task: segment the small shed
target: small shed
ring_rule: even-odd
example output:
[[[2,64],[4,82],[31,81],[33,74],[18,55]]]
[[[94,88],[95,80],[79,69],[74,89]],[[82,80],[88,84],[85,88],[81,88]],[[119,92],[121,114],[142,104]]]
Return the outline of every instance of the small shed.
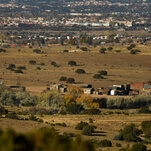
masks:
[[[110,91],[110,95],[115,96],[113,95],[117,95],[117,90],[114,89]]]
[[[93,88],[82,88],[84,92],[84,94],[93,94],[94,90]]]

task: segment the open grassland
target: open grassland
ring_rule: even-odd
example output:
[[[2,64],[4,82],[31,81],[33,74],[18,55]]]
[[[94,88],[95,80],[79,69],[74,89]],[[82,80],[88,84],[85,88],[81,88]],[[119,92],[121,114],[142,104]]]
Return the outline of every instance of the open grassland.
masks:
[[[124,84],[136,82],[146,82],[151,80],[150,76],[151,74],[151,66],[150,57],[151,55],[150,46],[139,45],[136,48],[142,51],[139,54],[133,55],[125,48],[128,46],[113,46],[112,45],[113,49],[110,53],[108,50],[105,54],[98,53],[101,47],[87,47],[91,52],[73,52],[63,53],[63,50],[67,49],[68,50],[78,50],[75,46],[66,45],[68,46],[52,45],[48,47],[41,48],[42,54],[37,54],[33,52],[33,48],[7,48],[5,53],[0,53],[0,75],[5,85],[16,85],[17,81],[18,74],[6,69],[11,64],[15,64],[16,67],[21,66],[26,66],[27,70],[24,70],[24,73],[20,75],[20,81],[22,86],[45,87],[47,83],[61,83],[59,80],[61,76],[66,76],[64,77],[70,78],[70,77],[74,78],[76,82],[87,83],[92,84],[96,88],[102,87],[106,87],[113,84]],[[93,75],[98,73],[99,70],[105,70],[109,73],[104,79],[98,80],[94,79]],[[87,74],[79,74],[75,73],[76,69],[84,69]],[[68,61],[76,61],[77,66],[72,66],[68,65]],[[29,60],[35,60],[37,64],[33,65],[29,64]],[[59,67],[55,67],[51,65],[51,61],[55,61]],[[121,50],[121,52],[116,52],[116,50]],[[36,69],[40,66],[40,70]]]
[[[81,134],[81,130],[75,130],[75,126],[81,121],[89,123],[89,119],[92,118],[93,120],[92,126],[93,124],[97,127],[96,131],[98,132],[91,136],[86,136],[82,135],[83,139],[89,140],[94,139],[98,140],[102,140],[106,139],[112,141],[113,147],[109,148],[105,148],[102,150],[106,150],[115,151],[119,149],[120,148],[115,147],[117,142],[118,143],[119,143],[123,146],[121,147],[125,147],[128,145],[132,145],[133,143],[122,141],[118,141],[113,139],[118,133],[120,129],[129,124],[134,123],[139,129],[142,121],[150,120],[151,116],[151,115],[143,114],[132,114],[128,115],[122,114],[113,114],[111,115],[107,114],[103,114],[101,115],[56,115],[40,116],[44,121],[44,123],[40,123],[32,121],[16,120],[1,118],[0,119],[1,128],[4,129],[8,128],[12,128],[19,132],[26,132],[41,128],[42,127],[53,127],[61,134],[66,132],[67,133]],[[66,127],[58,126],[57,123],[64,123],[68,126]],[[151,145],[149,143],[148,145],[148,149],[151,149]],[[54,125],[56,126],[51,126]]]

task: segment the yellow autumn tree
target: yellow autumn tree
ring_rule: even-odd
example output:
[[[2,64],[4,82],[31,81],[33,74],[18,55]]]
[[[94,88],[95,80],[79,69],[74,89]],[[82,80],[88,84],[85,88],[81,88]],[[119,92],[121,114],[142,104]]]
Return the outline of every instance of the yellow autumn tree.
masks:
[[[84,93],[82,89],[80,87],[73,85],[69,85],[67,89],[67,92],[64,97],[65,103],[65,104],[72,103],[76,103],[76,99],[82,94]]]
[[[86,108],[99,108],[99,104],[95,102],[92,101],[94,100],[93,97],[89,96],[91,95],[81,94],[76,100],[77,103],[81,104]]]

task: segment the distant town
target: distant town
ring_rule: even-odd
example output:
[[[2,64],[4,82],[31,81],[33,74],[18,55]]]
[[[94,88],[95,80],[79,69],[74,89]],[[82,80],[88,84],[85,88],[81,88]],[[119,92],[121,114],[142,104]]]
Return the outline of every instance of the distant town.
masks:
[[[72,0],[65,0],[49,1],[51,0],[40,1],[36,0],[36,1],[5,0],[0,2],[0,30],[7,29],[29,29],[46,28],[55,30],[59,30],[65,29],[70,30],[76,29],[76,26],[81,26],[92,30],[97,29],[119,29],[128,30],[135,29],[139,30],[141,29],[149,31],[151,30],[151,20],[150,18],[151,14],[150,9],[151,5],[149,0],[132,0],[134,1],[128,0],[89,0],[91,1],[80,0],[76,1]]]
[[[80,51],[89,51],[87,47],[78,47],[82,44],[97,46],[101,46],[101,53],[104,53],[103,47],[107,47],[113,49],[112,44],[122,45],[126,45],[128,50],[132,50],[132,45],[135,47],[137,44],[142,45],[151,45],[151,4],[150,0],[80,0],[76,1],[72,0],[46,0],[42,1],[38,0],[0,0],[0,47],[5,48],[18,48],[18,52],[22,47],[41,49],[43,47],[48,47],[52,44],[69,45],[67,44],[76,46],[76,50],[63,50],[71,52]],[[116,82],[114,86],[109,86],[107,94],[112,95],[125,95],[138,94],[138,91],[132,91],[132,89],[137,90],[136,85],[131,87],[127,85],[116,85]],[[84,92],[90,94],[99,93],[99,91],[94,91],[92,85],[85,87]],[[141,89],[144,89],[146,85],[150,87],[151,83],[145,83],[142,85],[141,83]],[[122,50],[116,50],[116,52],[120,52]],[[141,51],[136,49],[135,51],[137,52]],[[63,87],[59,85],[59,87],[64,88],[64,85]],[[103,92],[101,89],[101,94]]]

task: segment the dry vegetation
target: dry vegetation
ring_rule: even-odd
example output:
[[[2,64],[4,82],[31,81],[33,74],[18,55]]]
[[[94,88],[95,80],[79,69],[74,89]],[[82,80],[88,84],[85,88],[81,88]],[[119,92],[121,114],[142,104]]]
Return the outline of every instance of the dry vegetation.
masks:
[[[118,141],[113,139],[115,135],[117,135],[120,129],[124,128],[123,127],[132,123],[136,124],[137,127],[140,128],[141,122],[146,120],[150,120],[151,116],[151,115],[143,114],[135,115],[137,114],[124,115],[126,114],[114,114],[110,115],[105,110],[104,114],[100,115],[92,115],[94,116],[86,115],[51,115],[42,117],[40,116],[44,121],[46,123],[40,123],[32,121],[13,120],[9,119],[5,119],[1,118],[0,120],[1,126],[4,129],[10,127],[20,132],[25,132],[30,131],[41,128],[42,127],[53,127],[50,125],[54,125],[58,123],[66,123],[67,127],[57,126],[53,126],[60,134],[65,133],[63,132],[70,133],[81,134],[81,131],[77,130],[75,130],[75,127],[79,121],[88,122],[89,124],[89,118],[93,118],[93,123],[91,123],[97,127],[96,131],[99,132],[93,136],[86,136],[82,135],[83,139],[93,139],[102,140],[106,139],[112,141],[113,147],[109,148],[105,148],[102,150],[108,150],[115,151],[120,149],[116,147],[116,143],[121,143],[122,147],[126,147],[128,145],[132,146],[130,145],[134,144],[132,142]],[[151,149],[151,145],[149,143],[148,145],[148,149]]]
[[[88,47],[88,49],[92,51],[89,52],[63,53],[63,50],[67,49],[68,50],[74,50],[78,49],[74,46],[67,46],[53,45],[49,47],[40,49],[45,53],[41,54],[37,54],[33,52],[33,49],[29,48],[8,48],[6,53],[0,53],[0,68],[1,72],[0,75],[5,85],[16,85],[17,81],[18,74],[6,69],[9,64],[15,64],[16,67],[21,66],[26,66],[27,70],[26,69],[22,75],[21,73],[21,86],[46,86],[47,83],[50,82],[60,83],[59,79],[61,76],[70,77],[74,78],[76,82],[80,82],[92,84],[95,88],[102,87],[106,87],[112,84],[123,84],[135,82],[144,82],[150,80],[151,71],[150,70],[151,66],[150,59],[150,55],[151,55],[149,46],[140,45],[136,48],[141,50],[141,53],[134,55],[130,54],[126,47],[127,46],[113,46],[112,52],[108,52],[104,54],[99,53],[99,49],[102,47]],[[93,75],[97,73],[100,70],[105,70],[108,72],[108,76],[101,80],[97,80],[93,78]],[[75,73],[76,69],[84,69],[87,74],[80,74]],[[72,60],[77,62],[77,66],[72,67],[67,63]],[[51,65],[51,61],[55,61],[60,67],[55,67]],[[30,65],[29,62],[31,60],[36,60],[36,65]],[[121,50],[122,51],[117,53],[115,50]],[[40,70],[36,69],[40,66]],[[20,51],[17,50],[20,49]]]
[[[15,64],[16,67],[21,66],[26,66],[27,70],[24,70],[24,73],[20,75],[21,85],[26,87],[30,86],[35,87],[33,91],[41,87],[45,87],[48,83],[60,83],[59,79],[61,76],[70,77],[74,78],[76,82],[80,82],[92,84],[96,88],[102,87],[106,87],[112,84],[123,84],[135,82],[146,82],[151,80],[150,76],[151,74],[151,67],[150,58],[151,54],[149,46],[144,46],[140,45],[136,47],[142,51],[138,54],[134,55],[130,54],[126,47],[128,46],[113,46],[113,51],[103,54],[99,53],[100,47],[87,47],[91,52],[73,52],[63,53],[63,50],[73,50],[78,49],[74,46],[68,46],[52,45],[51,47],[40,49],[45,53],[39,54],[33,53],[33,49],[29,48],[7,48],[5,53],[0,53],[0,76],[5,85],[16,85],[17,81],[18,74],[6,69],[11,64]],[[89,118],[93,118],[93,123],[97,128],[98,136],[82,136],[86,139],[93,139],[95,138],[99,140],[107,139],[112,141],[114,147],[105,149],[103,150],[118,150],[114,145],[120,141],[113,140],[114,137],[123,126],[133,123],[140,127],[141,122],[146,120],[150,120],[151,115],[145,114],[132,114],[126,115],[122,113],[118,114],[110,114],[110,111],[104,111],[104,113],[100,115],[56,115],[38,116],[43,119],[44,123],[40,123],[32,121],[18,120],[14,120],[2,118],[0,120],[0,124],[3,129],[10,127],[16,130],[24,132],[28,131],[42,127],[50,127],[57,123],[66,123],[67,127],[57,126],[53,126],[61,133],[65,132],[74,133],[82,133],[75,129],[76,124],[81,121],[89,122]],[[99,70],[105,70],[109,73],[104,79],[98,80],[93,78],[94,74],[98,73]],[[84,69],[87,74],[80,74],[75,73],[76,69]],[[68,65],[68,61],[76,61],[77,66],[72,66]],[[55,67],[51,65],[51,61],[55,61],[60,67]],[[29,64],[29,60],[35,60],[37,64],[33,65]],[[123,148],[128,144],[132,144],[125,142],[121,143]],[[122,51],[117,53],[115,50],[117,49]],[[151,149],[151,145],[148,145],[148,149]],[[36,69],[40,66],[40,70]]]

